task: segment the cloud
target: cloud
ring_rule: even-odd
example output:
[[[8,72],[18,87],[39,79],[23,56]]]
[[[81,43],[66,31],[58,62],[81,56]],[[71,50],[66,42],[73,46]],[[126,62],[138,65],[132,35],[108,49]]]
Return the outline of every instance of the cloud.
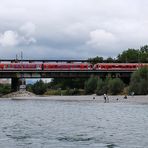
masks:
[[[24,45],[28,45],[34,43],[36,43],[36,39],[33,37],[31,36],[34,34],[35,30],[35,26],[34,24],[29,22],[30,23],[27,23],[21,26],[17,32],[17,30],[13,31],[15,30],[8,30],[3,33],[0,34],[0,45],[4,47],[11,46],[9,47],[13,46]]]
[[[28,22],[26,23],[22,26],[20,28],[20,33],[21,31],[24,35],[25,33],[25,36],[30,36],[34,34],[35,32],[36,27],[32,22]]]
[[[23,49],[27,56],[31,58],[36,52],[35,57],[38,58],[54,58],[87,58],[91,56],[106,56],[106,57],[111,55],[115,56],[119,53],[128,48],[138,48],[143,45],[148,43],[148,28],[147,30],[148,23],[147,19],[148,13],[147,4],[148,6],[148,1],[146,0],[84,0],[47,0],[43,4],[42,0],[34,1],[36,0],[27,0],[23,1],[17,0],[1,0],[0,11],[0,18],[1,22],[0,29],[0,50],[1,54],[7,56],[12,54],[18,51],[17,49]],[[6,47],[10,47],[8,55],[8,48]]]
[[[9,30],[7,31],[6,31],[2,34],[0,34],[0,45],[5,46],[14,46],[18,44],[19,42],[18,34],[16,32]]]
[[[91,31],[90,34],[90,40],[88,41],[87,42],[88,45],[90,45],[95,48],[100,48],[109,47],[117,43],[117,39],[116,39],[115,35],[114,35],[111,33],[101,29],[96,29],[98,30]]]

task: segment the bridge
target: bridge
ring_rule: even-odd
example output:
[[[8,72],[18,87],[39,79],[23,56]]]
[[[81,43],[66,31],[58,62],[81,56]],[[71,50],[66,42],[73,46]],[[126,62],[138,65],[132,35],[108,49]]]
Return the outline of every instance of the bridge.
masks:
[[[96,76],[100,78],[112,77],[113,78],[117,77],[120,78],[128,79],[128,82],[133,71],[129,70],[92,70],[53,70],[48,71],[40,70],[31,70],[27,71],[22,69],[23,70],[11,70],[7,71],[3,70],[0,70],[0,78],[11,78],[11,85],[12,91],[17,91],[20,84],[19,85],[19,80],[23,78],[23,79],[26,78],[88,78],[93,75],[94,76]],[[45,62],[51,63],[49,62],[54,62],[58,63],[59,62],[67,62],[65,63],[79,62],[83,63],[84,62],[90,62],[87,60],[21,60],[12,59],[8,60],[0,60],[0,64],[2,62],[19,63],[23,62],[32,63],[36,62],[43,63],[47,63]]]

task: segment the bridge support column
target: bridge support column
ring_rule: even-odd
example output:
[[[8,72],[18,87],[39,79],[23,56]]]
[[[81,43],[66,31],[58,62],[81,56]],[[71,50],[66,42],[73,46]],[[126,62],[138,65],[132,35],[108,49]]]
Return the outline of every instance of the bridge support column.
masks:
[[[27,89],[23,87],[23,88],[19,86],[21,85],[22,86],[26,86],[26,82],[24,78],[11,78],[11,91],[14,92],[19,90],[23,90]]]
[[[11,78],[11,91],[14,92],[19,90],[19,78]]]

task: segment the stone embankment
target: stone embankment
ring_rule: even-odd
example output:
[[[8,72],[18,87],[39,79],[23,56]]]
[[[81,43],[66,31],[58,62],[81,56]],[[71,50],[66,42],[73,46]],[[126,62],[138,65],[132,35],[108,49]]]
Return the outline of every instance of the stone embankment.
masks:
[[[26,91],[16,91],[18,92],[13,92],[6,95],[2,96],[2,98],[7,98],[20,97],[32,97],[36,96],[36,95],[30,92]]]

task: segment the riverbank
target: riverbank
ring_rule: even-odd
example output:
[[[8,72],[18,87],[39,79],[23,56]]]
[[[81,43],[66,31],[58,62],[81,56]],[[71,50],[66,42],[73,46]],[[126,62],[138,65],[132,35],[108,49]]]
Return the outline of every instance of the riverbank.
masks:
[[[16,91],[18,92],[13,92],[2,96],[1,98],[7,98],[20,97],[35,97],[36,95],[31,92],[25,91]]]
[[[27,91],[27,95],[25,95],[21,96],[21,94],[17,96],[13,95],[15,96],[7,97],[9,96],[1,98],[1,100],[7,99],[18,100],[43,100],[60,101],[92,101],[102,103],[104,103],[104,99],[103,96],[90,95],[78,96],[36,96],[33,94],[28,94],[28,93]],[[124,96],[120,95],[116,96],[108,96],[109,100],[109,103],[119,103],[117,102],[124,103],[137,103],[148,104],[148,95],[142,96],[143,95],[139,96],[127,96],[127,99],[124,98]]]

